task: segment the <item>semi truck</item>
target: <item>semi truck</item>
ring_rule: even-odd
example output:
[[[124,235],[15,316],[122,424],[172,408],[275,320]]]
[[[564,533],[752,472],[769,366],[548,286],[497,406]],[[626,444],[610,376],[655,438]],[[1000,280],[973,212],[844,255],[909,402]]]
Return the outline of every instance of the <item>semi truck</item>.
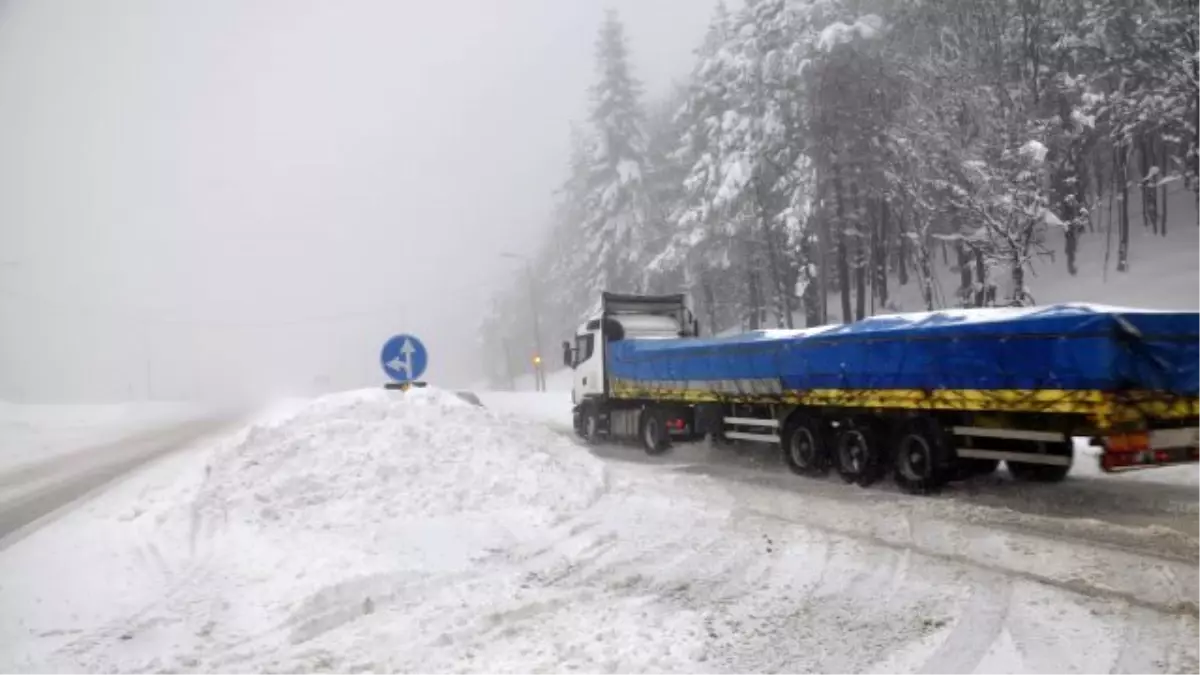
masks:
[[[866,487],[889,476],[906,492],[930,493],[950,482],[997,471],[1001,461],[1016,480],[1057,483],[1066,477],[1074,460],[1075,439],[1083,437],[1099,448],[1099,466],[1108,473],[1197,461],[1199,441],[1200,314],[1067,304],[1040,307],[969,309],[875,316],[851,323],[794,330],[759,330],[731,336],[703,337],[685,295],[633,295],[604,292],[597,312],[563,346],[564,363],[573,370],[572,402],[575,432],[589,442],[636,441],[652,456],[666,452],[676,443],[700,441],[765,443],[777,447],[787,468],[798,474],[818,477],[834,471],[848,482]]]

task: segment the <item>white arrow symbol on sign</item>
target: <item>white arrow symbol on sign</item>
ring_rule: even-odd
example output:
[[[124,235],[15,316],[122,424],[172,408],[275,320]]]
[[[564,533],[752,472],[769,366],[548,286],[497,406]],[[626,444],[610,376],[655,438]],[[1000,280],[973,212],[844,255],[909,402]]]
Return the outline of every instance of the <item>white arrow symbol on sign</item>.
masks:
[[[406,339],[400,349],[400,351],[404,358],[395,357],[386,363],[391,370],[398,372],[403,371],[408,379],[412,379],[412,356],[416,350],[410,340]]]

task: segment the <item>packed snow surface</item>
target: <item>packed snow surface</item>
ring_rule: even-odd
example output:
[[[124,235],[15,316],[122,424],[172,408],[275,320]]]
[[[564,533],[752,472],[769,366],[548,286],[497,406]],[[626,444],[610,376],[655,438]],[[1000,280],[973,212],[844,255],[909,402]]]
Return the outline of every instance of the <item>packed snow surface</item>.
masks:
[[[1147,558],[1139,549],[1085,545],[1062,522],[1043,533],[1020,527],[1014,513],[809,480],[800,491],[780,489],[757,473],[722,481],[687,460],[685,448],[655,464],[606,460],[540,421],[501,410],[472,407],[449,393],[425,389],[402,394],[368,390],[327,397],[271,415],[220,443],[169,458],[141,472],[101,498],[0,552],[0,670],[141,671],[590,671],[1155,672],[1197,669],[1195,533],[1153,534],[1178,549],[1176,559]]]

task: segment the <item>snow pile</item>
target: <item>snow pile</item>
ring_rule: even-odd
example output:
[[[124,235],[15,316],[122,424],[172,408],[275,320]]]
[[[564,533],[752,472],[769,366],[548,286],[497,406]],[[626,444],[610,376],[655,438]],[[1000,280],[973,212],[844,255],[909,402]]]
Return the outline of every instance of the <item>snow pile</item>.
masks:
[[[279,420],[250,427],[238,441],[216,451],[209,462],[209,475],[195,503],[200,512],[249,523],[345,532],[359,531],[370,523],[392,523],[462,514],[518,514],[525,526],[547,525],[563,515],[586,507],[604,482],[599,462],[548,429],[469,405],[451,393],[423,388],[398,395],[381,390],[358,391],[321,398]]]
[[[344,625],[356,632],[359,619],[429,597],[466,579],[501,569],[558,539],[609,490],[609,475],[603,464],[572,440],[531,420],[471,405],[449,392],[423,388],[405,393],[373,390],[344,393],[307,401],[279,401],[252,425],[213,445],[164,459],[54,526],[37,532],[0,555],[0,605],[12,610],[0,614],[0,670],[135,671],[228,670],[220,666],[280,654]],[[430,606],[430,621],[462,603]]]

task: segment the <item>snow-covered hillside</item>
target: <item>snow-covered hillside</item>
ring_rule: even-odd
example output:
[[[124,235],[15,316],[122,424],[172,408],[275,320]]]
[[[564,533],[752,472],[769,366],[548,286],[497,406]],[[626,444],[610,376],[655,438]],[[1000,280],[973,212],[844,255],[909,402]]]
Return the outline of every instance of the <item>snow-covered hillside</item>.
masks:
[[[1200,310],[1200,230],[1197,226],[1197,211],[1192,195],[1181,191],[1174,194],[1171,200],[1171,228],[1166,236],[1161,236],[1137,224],[1130,230],[1130,269],[1124,273],[1115,271],[1115,239],[1108,233],[1105,218],[1098,217],[1097,229],[1080,235],[1077,274],[1071,276],[1062,257],[1064,233],[1060,230],[1049,232],[1046,246],[1058,254],[1035,261],[1026,281],[1027,287],[1039,305],[1067,302],[1082,302],[1157,309]],[[891,286],[896,308],[901,311],[922,311],[924,305],[915,281],[901,287],[893,277]],[[956,273],[938,254],[934,269],[940,298],[952,300],[959,281]],[[999,298],[1009,297],[1011,281],[1005,270],[994,272]],[[838,312],[838,300],[836,294],[830,298],[830,312]],[[1140,208],[1140,203],[1135,200],[1131,208]]]
[[[544,331],[534,343],[555,344],[584,318],[602,290],[632,293],[689,292],[706,333],[849,321],[854,316],[993,303],[1046,304],[1068,301],[1168,308],[1197,308],[1197,301],[1196,18],[1192,4],[1082,2],[1013,7],[981,0],[933,4],[763,1],[715,8],[688,75],[667,96],[645,96],[629,84],[626,50],[598,49],[591,122],[572,129],[572,158],[558,182],[547,236],[528,258],[528,276],[515,277],[495,298],[480,328],[485,364],[515,363],[506,354],[528,350],[531,324]],[[609,16],[601,27],[599,45],[625,29]],[[1040,55],[1029,68],[997,68],[996,64],[1029,64],[1030,54]],[[1117,92],[1096,84],[1118,80],[1126,84]],[[616,160],[639,171],[613,171]]]
[[[218,444],[163,460],[82,509],[0,552],[0,670],[120,671],[690,671],[869,671],[878,672],[1184,671],[1196,668],[1195,560],[1095,543],[1053,518],[809,481],[800,493],[758,480],[719,480],[679,457],[651,464],[601,460],[563,434],[515,414],[470,406],[451,394],[429,389],[400,394],[364,390],[283,408]],[[1189,549],[1182,533],[1129,531],[1126,535],[1166,554]]]

